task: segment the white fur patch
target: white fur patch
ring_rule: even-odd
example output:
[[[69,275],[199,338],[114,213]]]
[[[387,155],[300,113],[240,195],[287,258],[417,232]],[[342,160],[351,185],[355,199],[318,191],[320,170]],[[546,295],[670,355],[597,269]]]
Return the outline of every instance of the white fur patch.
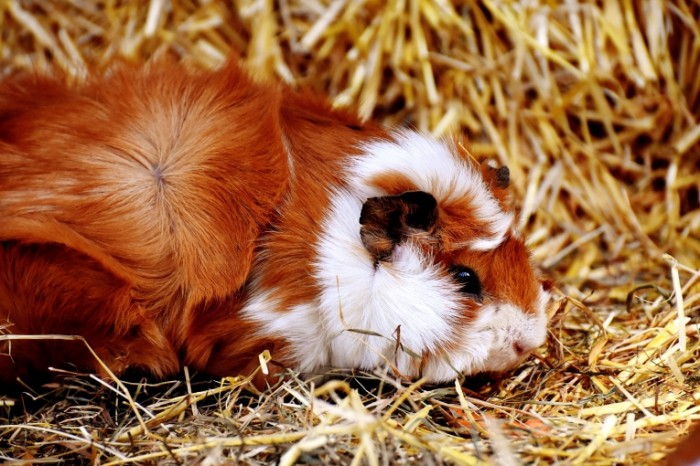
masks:
[[[322,290],[319,301],[323,331],[328,333],[331,344],[330,364],[334,366],[371,368],[379,364],[383,358],[393,359],[397,341],[408,349],[419,354],[425,350],[437,350],[441,341],[450,333],[453,321],[459,313],[457,290],[455,284],[414,245],[407,241],[395,247],[390,260],[379,262],[375,268],[374,259],[363,246],[360,238],[359,217],[362,203],[357,197],[342,191],[333,198],[330,216],[324,224],[324,233],[318,244],[317,280]],[[398,366],[401,371],[410,371],[409,359],[404,356]]]
[[[275,289],[260,290],[254,280],[251,286],[250,297],[241,311],[243,316],[250,320],[258,322],[262,327],[262,334],[275,337],[282,336],[288,341],[293,359],[298,361],[299,369],[306,371],[312,371],[329,365],[329,360],[327,335],[321,330],[319,319],[319,309],[316,302],[284,309],[274,296],[278,293]]]

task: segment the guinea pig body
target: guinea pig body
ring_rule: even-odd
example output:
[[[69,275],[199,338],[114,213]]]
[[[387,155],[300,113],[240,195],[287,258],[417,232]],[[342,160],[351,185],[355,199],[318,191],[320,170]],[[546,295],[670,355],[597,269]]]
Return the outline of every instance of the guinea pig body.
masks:
[[[22,338],[18,335],[82,335],[113,373],[135,366],[162,378],[185,365],[220,377],[255,368],[259,352],[269,348],[278,363],[311,373],[331,367],[356,368],[392,367],[399,374],[442,382],[463,374],[511,369],[545,339],[547,293],[532,270],[523,240],[513,227],[513,215],[507,204],[507,172],[478,164],[455,145],[406,130],[391,131],[329,107],[323,99],[278,85],[255,83],[233,61],[218,71],[190,72],[178,65],[161,63],[139,68],[122,66],[75,84],[63,77],[15,76],[0,83],[0,323],[14,338],[0,341],[0,379],[33,378],[51,366],[103,372],[81,341]]]

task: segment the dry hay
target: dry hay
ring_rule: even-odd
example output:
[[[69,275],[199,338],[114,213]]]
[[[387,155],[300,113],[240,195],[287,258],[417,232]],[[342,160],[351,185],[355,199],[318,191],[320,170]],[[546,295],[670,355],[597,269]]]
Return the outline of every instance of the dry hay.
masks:
[[[53,63],[79,75],[88,63],[107,63],[119,56],[140,61],[155,54],[173,54],[199,66],[215,66],[232,51],[240,52],[255,72],[319,89],[339,105],[357,105],[361,114],[442,134],[461,131],[471,138],[474,153],[490,155],[509,165],[520,209],[520,226],[527,232],[535,258],[558,283],[559,293],[548,344],[520,369],[499,382],[458,384],[439,387],[401,384],[380,374],[366,374],[349,382],[303,382],[293,377],[265,394],[251,391],[244,379],[227,379],[218,384],[180,380],[157,385],[134,383],[107,384],[94,378],[78,378],[23,407],[0,408],[0,449],[3,459],[50,462],[136,463],[310,463],[393,464],[410,463],[505,464],[657,464],[700,413],[698,310],[700,306],[700,143],[700,2],[689,0],[520,1],[376,0],[252,0],[233,2],[212,0],[92,1],[6,0],[0,4],[0,65],[3,72]]]

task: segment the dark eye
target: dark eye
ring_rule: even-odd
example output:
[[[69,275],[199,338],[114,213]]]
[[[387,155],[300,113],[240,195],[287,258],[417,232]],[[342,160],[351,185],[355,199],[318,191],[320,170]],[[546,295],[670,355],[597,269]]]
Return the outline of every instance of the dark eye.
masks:
[[[463,293],[473,295],[479,297],[481,296],[481,284],[478,275],[471,268],[460,266],[452,266],[450,271],[456,282],[461,286],[461,290]]]

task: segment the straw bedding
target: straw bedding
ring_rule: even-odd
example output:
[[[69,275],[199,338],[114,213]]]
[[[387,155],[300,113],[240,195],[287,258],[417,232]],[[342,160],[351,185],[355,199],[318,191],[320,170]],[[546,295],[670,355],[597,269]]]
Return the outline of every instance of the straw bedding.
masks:
[[[380,374],[339,374],[335,381],[301,381],[294,377],[277,387],[259,394],[242,378],[212,382],[188,377],[156,385],[137,380],[108,383],[89,376],[77,377],[41,396],[0,400],[0,459],[19,462],[218,464],[305,463],[320,464],[657,464],[700,415],[698,312],[700,293],[700,2],[689,0],[518,1],[378,0],[248,0],[54,1],[7,0],[0,3],[0,72],[53,64],[79,76],[89,64],[107,64],[119,57],[140,61],[161,53],[176,56],[195,66],[214,67],[233,51],[241,54],[255,73],[316,88],[340,106],[355,105],[362,115],[443,135],[460,132],[469,136],[473,152],[493,157],[510,166],[522,230],[526,231],[535,259],[558,284],[548,343],[522,367],[501,380],[469,380],[441,387],[402,384]]]

